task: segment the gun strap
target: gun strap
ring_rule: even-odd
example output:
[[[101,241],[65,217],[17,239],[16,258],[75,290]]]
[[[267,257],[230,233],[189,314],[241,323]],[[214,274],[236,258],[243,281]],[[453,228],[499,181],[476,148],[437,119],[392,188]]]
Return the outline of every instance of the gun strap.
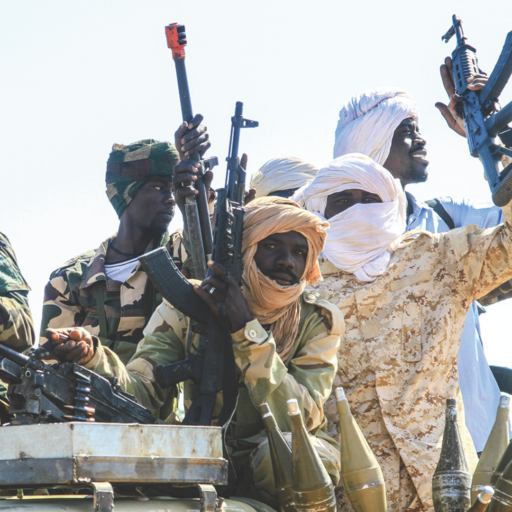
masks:
[[[452,218],[446,210],[440,201],[436,199],[432,199],[434,200],[429,200],[425,202],[428,206],[432,208],[437,215],[446,223],[450,230],[455,229],[455,224]]]
[[[96,285],[96,298],[97,312],[99,321],[100,333],[100,337],[107,338],[107,325],[105,308],[104,299],[105,285],[105,281],[98,281]]]
[[[147,325],[153,313],[156,308],[156,292],[152,282],[148,276],[144,291],[142,299],[143,303],[144,319],[144,328]]]

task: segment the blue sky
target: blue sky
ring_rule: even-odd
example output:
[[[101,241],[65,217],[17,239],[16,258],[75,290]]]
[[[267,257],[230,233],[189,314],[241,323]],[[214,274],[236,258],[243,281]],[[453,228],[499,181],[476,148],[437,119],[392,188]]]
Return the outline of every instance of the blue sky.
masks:
[[[40,322],[43,288],[51,272],[72,257],[97,246],[117,229],[117,218],[106,197],[104,183],[105,163],[113,142],[127,143],[143,138],[170,140],[181,119],[173,61],[165,42],[164,25],[173,22],[185,23],[188,37],[187,66],[194,110],[204,114],[213,144],[210,154],[219,156],[217,186],[223,182],[231,116],[237,99],[245,103],[245,116],[260,121],[259,129],[242,132],[241,151],[248,152],[250,173],[274,156],[298,156],[321,166],[331,160],[335,126],[341,105],[357,91],[380,86],[400,86],[418,101],[422,131],[428,143],[430,177],[428,183],[410,189],[423,200],[442,195],[456,195],[489,201],[490,196],[480,163],[469,155],[466,141],[449,130],[433,104],[446,99],[439,75],[439,66],[455,45],[441,42],[455,12],[462,18],[469,43],[477,48],[481,67],[490,73],[500,53],[512,18],[512,2],[441,1],[415,2],[396,0],[367,2],[282,0],[237,1],[89,0],[3,1],[0,23],[1,64],[0,131],[2,146],[2,193],[0,229],[12,239],[24,273],[33,288],[30,300],[37,326]],[[512,366],[512,345],[508,321],[512,301],[490,307],[482,319],[484,343],[490,362]],[[502,96],[502,103],[512,100],[512,83]],[[176,218],[172,227],[178,227],[182,219]]]

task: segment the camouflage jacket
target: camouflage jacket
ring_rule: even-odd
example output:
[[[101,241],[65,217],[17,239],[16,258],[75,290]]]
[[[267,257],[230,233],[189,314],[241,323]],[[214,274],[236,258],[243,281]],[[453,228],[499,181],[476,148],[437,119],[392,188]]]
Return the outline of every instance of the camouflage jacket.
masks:
[[[161,303],[161,297],[154,289],[140,263],[136,267],[126,281],[122,283],[108,278],[105,272],[105,256],[113,236],[101,244],[97,250],[87,252],[70,260],[62,267],[53,272],[45,288],[41,332],[41,344],[48,340],[43,336],[47,328],[83,327],[91,333],[100,337],[103,343],[117,353],[123,362],[127,363],[135,352],[137,344],[143,337],[143,330],[157,306]],[[170,237],[167,235],[162,242],[174,257],[178,256],[181,239],[181,235],[177,232]],[[97,314],[99,310],[104,311],[104,315]],[[151,244],[146,252],[153,249]],[[106,325],[101,328],[102,320]],[[102,302],[103,308],[98,307]]]
[[[457,398],[459,412],[458,419],[469,468],[473,472],[477,462],[475,449],[465,424],[463,404],[458,384],[457,357],[465,316],[471,302],[512,277],[511,204],[503,210],[508,223],[484,230],[471,226],[436,235],[424,232],[409,232],[396,247],[386,272],[373,283],[364,283],[324,261],[321,267],[325,280],[312,287],[339,307],[345,318],[346,330],[339,352],[339,367],[334,386],[344,386],[354,416],[381,465],[386,481],[389,512],[399,511],[400,458],[406,467],[425,510],[433,511],[431,480],[439,459],[444,423],[446,398]],[[339,427],[334,400],[332,395],[326,403],[326,415],[329,421],[329,433],[335,437]]]
[[[7,237],[0,231],[0,343],[21,352],[31,346],[34,342],[34,327],[27,297],[30,288],[20,272],[14,251]],[[6,400],[6,388],[0,381],[0,400]]]
[[[343,330],[343,320],[338,309],[314,292],[303,294],[299,331],[292,354],[285,362],[278,356],[272,333],[264,329],[257,320],[250,321],[243,329],[232,335],[236,364],[240,371],[239,396],[236,416],[231,424],[231,436],[237,439],[245,439],[250,444],[257,443],[264,427],[257,407],[264,402],[268,402],[282,431],[291,431],[285,402],[290,398],[297,398],[304,414],[305,422],[310,432],[316,433],[327,424],[322,406],[330,393],[337,366],[336,356]],[[127,366],[122,365],[116,355],[98,343],[94,358],[85,366],[108,378],[117,377],[122,388],[136,396],[139,402],[151,410],[158,418],[171,422],[175,421],[175,405],[176,391],[159,387],[154,378],[154,369],[157,364],[168,364],[182,360],[186,357],[186,342],[189,325],[188,319],[164,301],[154,314],[145,331],[145,336],[139,345],[136,353]],[[192,393],[192,382],[186,381],[185,386],[185,408],[189,406]],[[222,405],[222,395],[218,394],[214,415],[218,414]],[[194,333],[189,346],[193,348],[197,343]]]

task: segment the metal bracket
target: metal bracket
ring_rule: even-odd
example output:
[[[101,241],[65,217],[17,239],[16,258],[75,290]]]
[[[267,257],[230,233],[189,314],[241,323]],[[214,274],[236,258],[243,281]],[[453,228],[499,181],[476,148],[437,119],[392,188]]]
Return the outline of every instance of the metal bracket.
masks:
[[[106,482],[90,482],[89,484],[92,488],[94,492],[94,512],[112,512],[114,509],[114,494],[113,489],[110,483]]]
[[[217,495],[216,490],[214,486],[209,484],[195,484],[199,490],[201,505],[201,512],[215,512],[218,510],[217,503]]]

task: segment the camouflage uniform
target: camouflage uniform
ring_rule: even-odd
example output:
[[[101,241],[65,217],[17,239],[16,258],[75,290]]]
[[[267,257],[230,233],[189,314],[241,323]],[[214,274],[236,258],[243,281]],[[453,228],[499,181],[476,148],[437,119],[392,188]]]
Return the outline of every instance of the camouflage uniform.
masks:
[[[124,283],[107,278],[105,267],[105,259],[109,245],[116,237],[110,237],[96,250],[90,251],[74,258],[52,273],[45,289],[41,330],[42,343],[46,341],[44,334],[47,328],[83,327],[91,333],[100,337],[105,345],[117,353],[123,363],[127,363],[135,352],[137,344],[143,337],[143,330],[161,300],[139,263]],[[179,161],[178,153],[173,144],[146,139],[128,145],[114,144],[107,163],[106,181],[108,197],[120,219],[135,196],[147,181],[157,176],[173,177],[173,168]],[[167,232],[148,246],[146,252],[164,245],[180,266],[183,255],[180,232],[170,236]]]
[[[21,352],[31,346],[34,341],[34,326],[27,298],[30,288],[20,272],[14,251],[7,237],[0,231],[0,343]],[[7,404],[6,387],[0,380],[0,420]]]
[[[457,398],[459,426],[470,471],[474,471],[477,461],[474,446],[465,424],[463,404],[458,384],[457,357],[460,338],[469,304],[512,277],[511,204],[504,209],[506,224],[484,230],[471,226],[436,235],[422,232],[414,239],[414,233],[405,235],[403,243],[397,246],[386,272],[373,283],[363,283],[325,261],[321,268],[325,280],[312,287],[338,306],[344,315],[346,330],[339,352],[339,367],[334,385],[344,387],[354,416],[379,461],[385,477],[389,512],[409,510],[433,511],[431,480],[439,458],[444,425],[445,399]],[[333,395],[326,403],[326,415],[329,421],[328,433],[336,437],[339,427]],[[342,490],[338,494],[338,510],[347,511],[352,510]]]
[[[126,364],[134,354],[138,343],[143,337],[143,330],[156,308],[162,300],[139,263],[124,283],[107,278],[105,270],[105,256],[114,236],[103,242],[97,250],[92,250],[72,259],[51,274],[50,279],[45,288],[40,343],[47,341],[44,335],[47,328],[83,327],[90,333],[99,337],[103,344],[117,353],[122,362]],[[170,253],[174,254],[176,262],[180,264],[179,258],[181,243],[181,235],[175,232],[170,238],[167,233],[162,242]],[[151,243],[146,252],[154,249]],[[105,312],[102,316],[97,313]]]
[[[339,479],[339,455],[337,444],[324,433],[326,422],[322,405],[329,395],[337,366],[336,356],[343,327],[343,321],[339,310],[317,294],[309,292],[302,295],[299,333],[289,359],[283,362],[277,354],[273,334],[264,329],[257,320],[250,321],[243,329],[232,335],[236,363],[240,373],[239,396],[237,410],[228,430],[227,445],[238,471],[240,484],[238,492],[249,497],[259,496],[263,501],[271,501],[275,491],[268,448],[258,407],[261,403],[268,402],[282,431],[290,431],[290,423],[285,400],[296,397],[304,414],[305,423],[310,433],[315,435],[314,441],[327,469],[335,482]],[[110,379],[117,377],[122,388],[136,396],[139,402],[148,408],[159,418],[171,423],[176,421],[175,408],[176,389],[161,389],[154,379],[154,369],[157,364],[167,364],[183,360],[186,355],[186,342],[189,325],[188,319],[164,301],[155,313],[145,330],[145,336],[137,348],[137,352],[127,366],[122,365],[114,353],[98,343],[94,358],[85,366]],[[192,394],[192,383],[188,380],[185,384],[185,406],[189,407]],[[218,394],[214,415],[219,414],[222,404],[222,395]],[[197,341],[193,333],[190,348],[196,347]]]

